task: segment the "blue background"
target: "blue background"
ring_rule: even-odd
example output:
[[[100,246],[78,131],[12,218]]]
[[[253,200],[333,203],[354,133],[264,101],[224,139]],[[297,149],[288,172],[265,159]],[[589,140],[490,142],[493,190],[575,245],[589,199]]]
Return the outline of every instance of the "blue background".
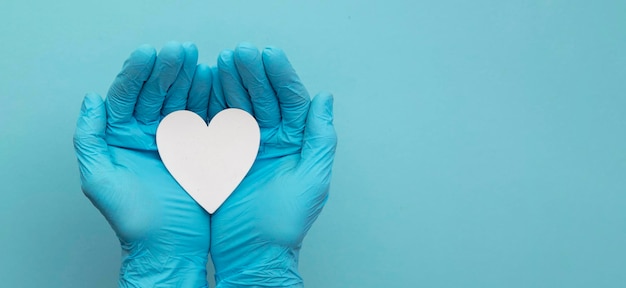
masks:
[[[325,89],[335,94],[336,126],[340,139],[329,203],[305,240],[300,266],[307,287],[626,287],[626,1],[537,1],[273,1],[32,1],[3,0],[0,4],[0,270],[0,287],[115,287],[121,255],[117,239],[102,216],[81,193],[71,138],[83,95],[90,90],[104,94],[130,51],[146,42],[159,48],[169,40],[194,41],[200,48],[200,61],[214,65],[218,52],[244,41],[284,48],[312,94]]]

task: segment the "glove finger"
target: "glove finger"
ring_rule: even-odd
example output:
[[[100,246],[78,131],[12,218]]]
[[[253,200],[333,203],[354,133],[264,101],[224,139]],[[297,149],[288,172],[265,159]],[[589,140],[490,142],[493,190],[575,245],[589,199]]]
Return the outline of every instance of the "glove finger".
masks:
[[[278,98],[282,120],[285,126],[300,131],[304,127],[307,116],[309,110],[310,98],[308,93],[291,64],[282,50],[277,48],[270,47],[263,50],[262,58],[266,74]]]
[[[207,119],[209,98],[212,84],[212,76],[211,69],[208,65],[204,64],[199,64],[196,68],[188,98],[187,103],[187,109],[199,115],[203,119]]]
[[[163,47],[157,56],[152,73],[139,95],[135,109],[135,118],[140,122],[145,124],[158,120],[159,118],[164,99],[169,89],[176,79],[185,58],[185,53],[181,44],[176,42],[170,42]]]
[[[211,70],[212,80],[213,78],[212,84],[211,91],[209,99],[208,112],[207,123],[218,113],[223,110],[227,108],[227,106],[223,91],[221,82],[219,79],[219,74],[218,67],[212,67]]]
[[[122,69],[113,82],[108,92],[106,100],[106,105],[109,123],[120,123],[125,122],[131,119],[139,93],[144,83],[149,77],[154,65],[156,57],[156,51],[152,46],[144,45],[134,50],[125,62]]]
[[[276,95],[267,78],[264,69],[261,55],[256,47],[248,43],[242,43],[236,48],[234,57],[237,70],[241,77],[243,85],[248,91],[253,108],[254,114],[261,128],[276,127],[280,122],[280,112]]]
[[[194,76],[198,58],[198,50],[195,44],[188,42],[183,44],[184,56],[184,61],[181,69],[174,83],[173,83],[166,96],[163,104],[163,108],[161,114],[165,116],[172,112],[185,109],[188,99],[187,99]]]
[[[233,108],[238,108],[246,111],[250,114],[253,115],[252,105],[247,91],[243,86],[241,78],[237,70],[234,60],[234,52],[230,50],[224,50],[220,55],[218,61],[218,69],[224,95],[228,107]]]
[[[92,177],[102,174],[101,172],[113,170],[113,166],[111,161],[107,143],[104,139],[107,119],[106,111],[104,102],[100,96],[93,93],[88,93],[84,98],[74,135],[73,142],[79,165],[81,180],[84,188]],[[84,192],[87,193],[92,190],[89,189]]]
[[[304,169],[303,173],[315,175],[316,179],[320,179],[328,183],[329,182],[337,143],[337,138],[333,123],[333,96],[328,93],[320,93],[312,100],[306,122],[306,126],[304,132],[304,138],[302,147],[301,158],[299,165],[300,169]]]

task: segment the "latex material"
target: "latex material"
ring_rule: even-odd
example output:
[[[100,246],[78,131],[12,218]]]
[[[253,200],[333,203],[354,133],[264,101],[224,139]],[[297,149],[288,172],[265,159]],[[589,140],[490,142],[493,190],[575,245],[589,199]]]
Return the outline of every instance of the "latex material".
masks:
[[[326,93],[319,94],[311,101],[306,90],[283,52],[276,48],[268,48],[260,52],[251,44],[241,44],[233,51],[224,51],[219,58],[217,66],[222,89],[213,89],[224,93],[213,93],[211,100],[213,107],[231,107],[243,109],[255,116],[261,128],[261,146],[256,162],[244,180],[222,206],[211,216],[211,253],[216,272],[217,288],[238,287],[302,287],[303,282],[298,272],[298,256],[303,238],[321,211],[327,199],[336,144],[336,136],[333,125],[332,96]]]
[[[165,169],[156,151],[155,138],[156,127],[164,115],[180,109],[188,109],[206,117],[207,105],[212,76],[210,69],[204,65],[196,65],[198,55],[197,48],[192,44],[167,43],[157,56],[155,50],[149,46],[142,46],[131,54],[110,88],[105,102],[97,94],[88,94],[84,99],[74,138],[74,143],[79,165],[83,191],[108,221],[120,240],[123,254],[119,283],[119,287],[206,287],[206,265],[209,249],[210,217],[176,182]]]

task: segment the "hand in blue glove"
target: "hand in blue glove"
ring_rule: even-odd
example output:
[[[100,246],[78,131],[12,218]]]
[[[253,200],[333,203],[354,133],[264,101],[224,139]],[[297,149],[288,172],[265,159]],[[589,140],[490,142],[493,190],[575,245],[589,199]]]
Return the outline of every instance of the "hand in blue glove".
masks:
[[[243,109],[255,116],[261,129],[261,147],[255,163],[245,179],[211,218],[211,253],[216,272],[217,287],[302,287],[302,280],[298,270],[298,255],[304,236],[318,216],[327,199],[336,144],[336,136],[333,125],[332,95],[320,93],[311,101],[305,88],[283,52],[276,48],[267,48],[260,53],[255,47],[248,44],[241,44],[233,51],[224,51],[219,57],[218,68],[223,94],[217,93],[212,96],[212,105]]]
[[[212,76],[211,71],[206,65],[196,65],[198,55],[197,48],[192,44],[167,43],[157,56],[153,47],[143,46],[134,51],[126,62],[111,87],[105,101],[97,94],[89,94],[85,97],[75,132],[74,143],[79,164],[82,187],[85,194],[107,219],[120,240],[123,256],[119,283],[119,287],[206,287],[206,266],[210,240],[210,216],[181,188],[164,167],[156,151],[155,136],[156,129],[162,117],[175,110],[188,109],[206,118]]]

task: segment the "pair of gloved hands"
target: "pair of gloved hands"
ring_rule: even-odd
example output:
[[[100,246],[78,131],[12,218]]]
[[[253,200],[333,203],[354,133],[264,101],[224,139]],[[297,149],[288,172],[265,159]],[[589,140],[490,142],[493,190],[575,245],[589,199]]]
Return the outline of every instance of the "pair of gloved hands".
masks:
[[[197,63],[198,51],[193,43],[172,43],[165,45],[157,55],[153,47],[143,46],[134,51],[126,61],[104,100],[98,94],[88,94],[84,99],[74,138],[74,145],[79,162],[82,190],[106,218],[116,233],[122,246],[123,258],[119,283],[120,287],[207,287],[206,272],[209,250],[216,272],[217,287],[302,287],[302,280],[298,272],[298,256],[303,238],[319,214],[327,198],[336,143],[336,136],[333,125],[332,96],[323,92],[312,100],[282,50],[275,48],[266,48],[261,52],[251,44],[241,44],[233,51],[224,51],[219,56],[217,68]],[[240,185],[213,215],[209,215],[181,188],[164,167],[158,155],[155,139],[156,128],[163,117],[176,110],[186,109],[195,112],[208,122],[224,108],[241,108],[257,118],[261,131],[260,150],[253,166]]]

